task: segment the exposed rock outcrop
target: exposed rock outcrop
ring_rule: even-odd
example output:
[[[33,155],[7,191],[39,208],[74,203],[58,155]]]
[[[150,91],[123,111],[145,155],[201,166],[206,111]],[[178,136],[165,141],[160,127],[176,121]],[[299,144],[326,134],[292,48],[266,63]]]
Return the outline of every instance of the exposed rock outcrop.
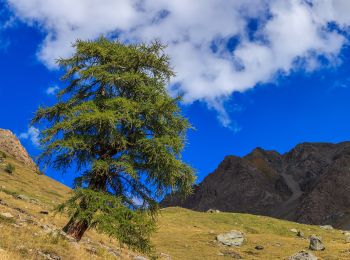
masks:
[[[36,165],[25,149],[20,142],[16,136],[9,130],[0,129],[0,151],[2,151],[12,156],[27,166],[32,169],[37,169]]]
[[[317,235],[313,235],[308,239],[310,239],[310,243],[309,248],[310,250],[319,251],[325,250],[325,247],[320,237],[315,236]]]
[[[299,252],[294,255],[287,258],[287,260],[317,260],[318,258],[316,256],[309,252],[305,251],[300,251],[302,252]]]
[[[162,207],[173,206],[179,206],[200,211],[206,211],[212,208],[222,211],[239,212],[264,215],[306,223],[323,225],[330,224],[336,227],[350,228],[348,221],[350,214],[350,141],[337,144],[323,143],[306,143],[300,144],[284,155],[274,151],[265,151],[259,147],[244,157],[228,156],[223,160],[215,171],[207,176],[200,184],[194,187],[194,194],[183,200],[176,193],[167,197],[161,202]]]
[[[216,240],[217,238],[217,241],[224,245],[229,246],[240,246],[244,243],[245,239],[245,237],[243,233],[239,231],[232,230],[232,231],[225,233],[217,235]]]

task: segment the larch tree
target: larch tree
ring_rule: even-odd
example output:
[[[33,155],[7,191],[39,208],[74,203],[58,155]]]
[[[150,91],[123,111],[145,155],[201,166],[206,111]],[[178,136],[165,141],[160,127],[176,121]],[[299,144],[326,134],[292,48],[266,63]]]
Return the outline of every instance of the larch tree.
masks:
[[[164,54],[164,46],[158,42],[147,44],[124,44],[118,41],[111,41],[103,37],[95,41],[78,41],[73,45],[75,52],[70,58],[58,59],[58,64],[64,72],[62,78],[65,86],[57,95],[57,103],[50,107],[39,108],[31,123],[43,125],[40,137],[43,150],[39,160],[41,164],[50,165],[59,170],[74,168],[80,176],[75,179],[75,188],[70,199],[58,207],[59,210],[68,212],[71,218],[63,230],[79,241],[88,228],[94,228],[113,237],[132,248],[144,252],[150,252],[152,247],[150,243],[150,234],[155,230],[159,199],[170,191],[177,191],[184,194],[189,194],[195,178],[192,168],[182,161],[181,154],[185,144],[186,132],[190,125],[182,115],[178,104],[181,98],[173,98],[166,92],[166,86],[174,73],[169,64],[169,57]]]

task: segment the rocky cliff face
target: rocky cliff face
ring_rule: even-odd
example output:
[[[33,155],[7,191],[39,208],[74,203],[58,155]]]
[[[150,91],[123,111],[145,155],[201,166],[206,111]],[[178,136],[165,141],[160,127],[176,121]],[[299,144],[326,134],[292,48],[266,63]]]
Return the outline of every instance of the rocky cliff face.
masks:
[[[32,169],[37,169],[37,166],[29,155],[18,139],[12,132],[8,130],[0,129],[0,151],[2,151],[12,156]]]
[[[271,216],[311,224],[330,224],[350,228],[350,141],[337,144],[319,143],[305,143],[298,145],[287,153],[282,155],[274,151],[265,151],[259,147],[243,158],[233,156],[227,156],[215,171],[206,177],[202,183],[195,187],[193,195],[183,200],[176,194],[166,197],[160,205],[165,206],[180,206],[200,211],[205,211],[209,209],[217,209],[222,211],[241,212]]]

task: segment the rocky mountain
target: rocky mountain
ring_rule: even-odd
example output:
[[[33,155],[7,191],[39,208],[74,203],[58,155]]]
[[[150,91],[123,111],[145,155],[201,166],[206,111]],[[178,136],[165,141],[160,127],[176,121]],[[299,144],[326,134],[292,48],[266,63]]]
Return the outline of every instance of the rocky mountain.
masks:
[[[36,170],[37,168],[36,164],[34,162],[27,152],[18,139],[10,130],[0,129],[0,150],[12,156],[30,168]]]
[[[207,176],[200,184],[194,187],[194,194],[183,200],[179,195],[174,194],[167,197],[161,202],[162,207],[173,206],[179,206],[199,211],[206,211],[210,209],[216,209],[222,211],[247,213],[270,216],[310,224],[329,224],[341,227],[350,228],[350,141],[336,144],[324,143],[306,143],[300,144],[285,154],[280,154],[275,151],[266,151],[258,147],[245,157],[228,156],[223,160],[215,171]]]

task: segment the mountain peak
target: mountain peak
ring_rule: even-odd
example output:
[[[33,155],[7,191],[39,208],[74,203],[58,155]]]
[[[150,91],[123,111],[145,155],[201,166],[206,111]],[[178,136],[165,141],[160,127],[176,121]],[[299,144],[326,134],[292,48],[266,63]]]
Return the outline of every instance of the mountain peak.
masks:
[[[29,155],[26,150],[16,136],[10,130],[2,129],[0,127],[0,151],[4,152],[8,154],[32,169],[37,169],[37,167],[33,160]]]

